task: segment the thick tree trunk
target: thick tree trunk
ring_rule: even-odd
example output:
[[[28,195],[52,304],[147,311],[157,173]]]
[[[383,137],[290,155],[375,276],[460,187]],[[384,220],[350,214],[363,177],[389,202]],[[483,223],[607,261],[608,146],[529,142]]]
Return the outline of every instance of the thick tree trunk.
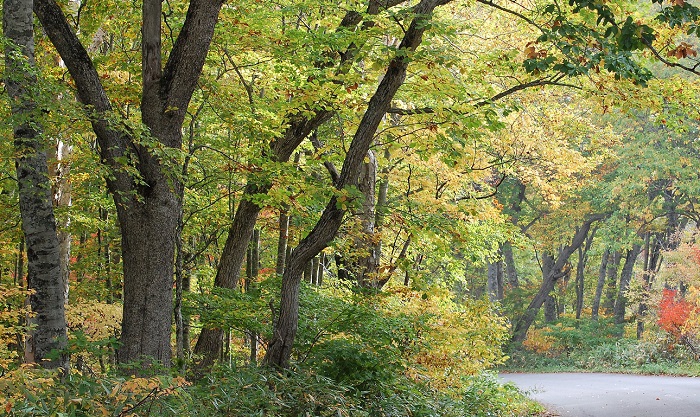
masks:
[[[449,2],[449,0],[423,0],[412,8],[415,15],[399,46],[397,55],[391,60],[385,74],[370,101],[347,152],[340,175],[335,185],[338,190],[357,184],[363,163],[380,123],[390,106],[391,102],[399,88],[404,82],[409,61],[407,53],[414,50],[421,44],[423,32],[428,28],[428,23],[435,8]],[[337,197],[333,196],[330,200],[315,227],[300,243],[293,253],[288,267],[283,275],[279,315],[274,324],[272,337],[264,360],[267,365],[284,368],[288,367],[298,326],[299,288],[304,266],[326,246],[338,231],[345,213],[338,205]]]
[[[544,316],[545,322],[554,322],[557,318],[557,307],[556,298],[553,296],[554,288],[545,296],[544,305]],[[544,280],[553,273],[555,273],[554,269],[556,260],[549,252],[544,252],[542,256],[542,275]]]
[[[550,323],[555,321],[558,317],[558,304],[556,299],[551,293],[546,296],[544,304],[544,319],[546,323]]]
[[[615,324],[623,324],[625,321],[625,316],[627,301],[627,292],[633,273],[634,266],[637,258],[641,250],[641,245],[635,243],[632,248],[633,249],[628,250],[626,255],[624,264],[620,276],[620,284],[614,308]]]
[[[129,136],[128,131],[113,121],[112,107],[89,55],[72,30],[60,8],[54,0],[35,0],[34,11],[67,67],[75,83],[80,101],[91,109],[88,113],[98,140],[101,160],[111,171],[107,179],[108,188],[115,201],[122,237],[124,276],[124,310],[119,361],[124,364],[155,361],[165,366],[170,366],[170,339],[172,316],[172,291],[177,223],[182,207],[180,181],[172,172],[177,170],[165,166],[176,162],[157,158],[138,138]],[[142,121],[158,144],[171,149],[180,150],[182,143],[181,127],[205,60],[223,0],[190,0],[184,24],[163,67],[161,41],[162,2],[158,0],[144,0],[142,19],[142,88],[141,107]],[[135,177],[122,165],[124,160],[132,160],[139,173]]]
[[[487,288],[489,299],[492,302],[502,301],[503,297],[503,263],[500,259],[497,261],[488,263],[487,268]]]
[[[122,235],[122,251],[124,275],[123,310],[121,344],[118,353],[118,361],[123,364],[138,360],[155,361],[168,367],[171,359],[171,348],[170,337],[171,333],[173,293],[174,253],[178,214],[181,209],[180,201],[170,188],[167,182],[163,181],[152,190],[147,202],[139,207],[131,206],[117,206]]]
[[[602,253],[601,263],[596,289],[592,306],[592,313],[591,317],[593,320],[597,320],[599,315],[600,304],[604,288],[608,261],[610,254],[609,248]]]
[[[549,273],[543,277],[543,281],[537,294],[536,294],[524,313],[517,319],[514,328],[514,332],[511,341],[515,343],[521,343],[527,338],[527,332],[534,321],[540,308],[545,301],[547,297],[554,288],[555,282],[567,272],[564,269],[569,258],[573,253],[584,241],[593,223],[606,217],[602,215],[594,215],[585,220],[580,228],[578,228],[570,244],[561,248],[558,255],[551,268]]]
[[[6,0],[3,4],[3,29],[5,37],[14,44],[5,46],[5,86],[10,98],[16,156],[15,160],[19,192],[19,205],[27,251],[28,267],[27,284],[34,292],[30,297],[31,310],[35,315],[36,328],[32,332],[29,348],[35,361],[48,368],[62,368],[68,372],[68,356],[64,351],[55,359],[47,358],[53,350],[63,351],[67,346],[67,333],[64,306],[65,302],[64,281],[61,272],[60,250],[54,215],[45,144],[42,139],[37,120],[38,109],[29,89],[36,85],[36,76],[31,72],[34,66],[33,17],[31,0]]]

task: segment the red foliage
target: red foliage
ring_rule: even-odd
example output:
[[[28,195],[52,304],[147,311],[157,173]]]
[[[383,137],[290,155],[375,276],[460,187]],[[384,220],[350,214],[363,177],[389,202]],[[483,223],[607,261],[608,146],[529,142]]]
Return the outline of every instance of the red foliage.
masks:
[[[658,323],[661,328],[678,339],[682,336],[683,327],[693,310],[693,306],[683,298],[676,299],[677,291],[669,289],[664,289],[661,301],[659,305],[659,316]]]

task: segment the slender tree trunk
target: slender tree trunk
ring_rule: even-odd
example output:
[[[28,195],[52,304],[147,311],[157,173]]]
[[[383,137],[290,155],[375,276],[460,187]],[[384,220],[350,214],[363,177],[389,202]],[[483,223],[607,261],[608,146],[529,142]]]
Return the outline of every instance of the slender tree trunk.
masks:
[[[34,360],[47,368],[63,368],[67,373],[69,365],[69,356],[63,352],[55,359],[49,359],[49,354],[54,350],[63,351],[67,345],[67,333],[64,306],[65,302],[64,283],[61,273],[61,260],[51,193],[51,186],[48,169],[46,147],[40,131],[37,106],[29,89],[36,85],[36,75],[32,73],[34,66],[33,17],[31,0],[6,0],[3,4],[3,28],[5,37],[14,44],[5,46],[5,87],[10,98],[16,156],[15,160],[19,192],[19,204],[23,231],[26,241],[28,265],[27,284],[34,292],[30,297],[31,310],[35,315],[36,327],[31,334],[30,347]]]
[[[71,206],[71,186],[69,181],[70,165],[69,160],[72,153],[72,148],[68,142],[61,139],[57,139],[55,146],[49,148],[52,152],[48,159],[56,161],[49,166],[50,177],[53,178],[52,185],[52,191],[54,208],[67,208]],[[70,259],[71,247],[71,235],[69,231],[70,221],[70,217],[66,214],[65,217],[57,219],[57,226],[61,267],[61,277],[64,288],[64,299],[67,305],[69,294]]]
[[[519,288],[519,281],[516,268],[514,259],[512,246],[509,242],[505,242],[502,246],[502,252],[504,257],[505,269],[505,274],[509,288]]]
[[[576,318],[580,319],[583,307],[584,300],[585,276],[585,269],[588,259],[588,254],[597,230],[597,227],[592,229],[587,238],[585,244],[578,248],[579,256],[576,273],[576,299],[575,310]]]
[[[279,217],[279,233],[277,251],[276,270],[275,268],[276,274],[282,276],[286,262],[286,256],[288,241],[289,217],[285,211],[281,211]]]
[[[605,297],[602,307],[606,315],[612,315],[613,313],[615,300],[618,290],[618,273],[622,255],[618,250],[612,253],[612,257],[608,262],[608,264]]]
[[[597,321],[599,314],[599,309],[606,277],[607,265],[610,254],[609,248],[602,253],[601,263],[596,289],[592,306],[592,319]]]
[[[644,321],[648,308],[647,300],[657,272],[657,268],[660,266],[661,252],[662,247],[661,242],[662,239],[661,234],[654,234],[648,233],[645,237],[645,246],[644,250],[645,258],[644,263],[642,291],[643,289],[642,299],[639,304],[637,315],[637,338],[641,340],[644,330]]]
[[[373,152],[369,149],[358,180],[358,188],[364,197],[361,214],[359,213],[362,229],[360,238],[356,242],[357,252],[364,254],[353,267],[357,282],[361,287],[380,288],[387,282],[378,277],[379,261],[379,249],[377,240],[375,236],[376,204],[376,186],[377,164],[376,158]]]
[[[341,173],[335,185],[340,190],[346,187],[357,185],[364,160],[380,123],[387,111],[398,89],[404,82],[408,65],[407,53],[416,49],[422,41],[423,32],[427,29],[433,10],[440,5],[448,3],[450,0],[423,0],[413,8],[414,16],[398,48],[398,53],[390,62],[386,72],[370,101],[347,152]],[[289,266],[283,275],[279,313],[274,325],[272,338],[265,356],[265,364],[283,368],[288,367],[298,326],[299,294],[301,276],[306,263],[323,250],[338,231],[345,213],[338,205],[337,197],[333,196],[330,200],[315,227],[299,244],[292,254]]]
[[[624,264],[620,276],[620,284],[614,308],[615,324],[623,324],[625,321],[625,316],[627,301],[627,292],[633,273],[634,266],[637,258],[641,250],[641,245],[635,243],[632,248],[633,249],[628,250],[626,255]]]

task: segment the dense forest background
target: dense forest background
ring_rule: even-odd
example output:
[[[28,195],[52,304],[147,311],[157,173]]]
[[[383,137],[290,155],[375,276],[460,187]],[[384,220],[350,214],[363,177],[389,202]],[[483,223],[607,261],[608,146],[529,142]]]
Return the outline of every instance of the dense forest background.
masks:
[[[532,415],[538,407],[512,398],[512,387],[502,387],[487,370],[507,362],[526,365],[532,356],[577,358],[579,367],[609,354],[646,364],[660,358],[695,361],[698,355],[700,248],[696,242],[700,191],[697,30],[700,11],[691,1],[472,1],[420,0],[225,2],[215,0],[122,2],[4,0],[3,9],[4,86],[0,149],[0,399],[7,415]]]

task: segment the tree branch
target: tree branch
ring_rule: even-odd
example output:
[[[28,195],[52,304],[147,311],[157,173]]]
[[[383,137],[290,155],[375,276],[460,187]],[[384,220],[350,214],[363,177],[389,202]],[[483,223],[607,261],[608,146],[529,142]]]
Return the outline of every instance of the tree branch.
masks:
[[[213,37],[214,29],[223,0],[192,0],[189,5],[184,25],[178,36],[163,70],[159,94],[165,101],[164,111],[168,113],[172,112],[176,120],[184,120],[187,108],[200,76],[209,47]]]
[[[699,63],[692,67],[687,66],[676,62],[672,62],[663,57],[658,51],[652,44],[651,42],[643,38],[642,37],[642,41],[658,60],[666,65],[670,67],[676,67],[696,75],[700,75],[700,71],[697,69],[700,64]]]
[[[534,87],[545,86],[558,86],[578,89],[582,88],[572,84],[564,83],[560,81],[565,75],[559,73],[556,77],[536,80],[514,86],[499,93],[488,99],[478,102],[474,107],[482,107],[506,97],[519,91]],[[386,112],[390,114],[405,115],[434,114],[436,109],[428,107],[413,109],[394,108],[390,108],[390,109]],[[466,113],[461,113],[447,109],[450,112],[461,114],[468,114]]]

